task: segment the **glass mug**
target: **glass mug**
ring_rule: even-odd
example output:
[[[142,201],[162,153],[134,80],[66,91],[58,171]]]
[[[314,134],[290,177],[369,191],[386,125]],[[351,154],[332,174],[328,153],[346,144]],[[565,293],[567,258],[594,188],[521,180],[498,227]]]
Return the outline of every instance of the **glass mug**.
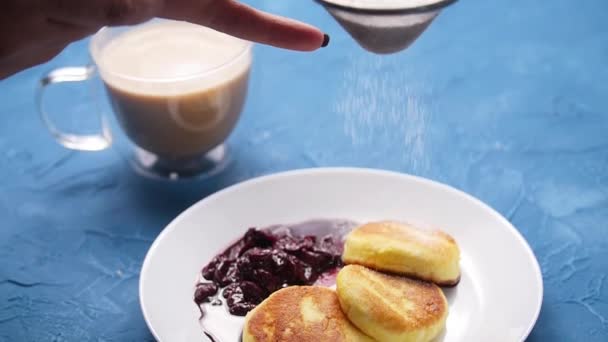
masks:
[[[245,101],[252,58],[251,43],[218,32],[211,29],[183,22],[160,19],[154,19],[145,23],[129,27],[104,27],[92,37],[89,48],[94,66],[60,68],[52,71],[42,78],[37,97],[39,110],[44,123],[58,142],[68,149],[91,151],[104,150],[112,145],[112,137],[107,118],[100,112],[101,132],[91,135],[79,135],[63,132],[51,121],[43,105],[44,92],[49,86],[65,82],[81,82],[91,79],[98,73],[103,83],[114,113],[120,126],[134,146],[132,162],[137,172],[147,176],[175,179],[207,175],[219,170],[225,161],[227,152],[224,143],[238,121]]]

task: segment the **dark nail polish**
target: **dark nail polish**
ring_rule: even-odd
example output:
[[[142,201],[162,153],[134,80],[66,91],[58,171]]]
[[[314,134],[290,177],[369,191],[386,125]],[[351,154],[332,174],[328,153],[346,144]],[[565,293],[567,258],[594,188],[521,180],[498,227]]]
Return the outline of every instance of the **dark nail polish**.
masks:
[[[330,40],[330,36],[328,34],[324,34],[324,39],[322,44],[321,47],[325,47],[329,44]]]

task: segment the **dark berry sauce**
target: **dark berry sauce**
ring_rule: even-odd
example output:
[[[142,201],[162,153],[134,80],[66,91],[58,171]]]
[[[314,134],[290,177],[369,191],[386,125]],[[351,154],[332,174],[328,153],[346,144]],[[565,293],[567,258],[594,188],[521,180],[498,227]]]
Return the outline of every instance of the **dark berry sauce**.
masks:
[[[199,305],[213,301],[219,292],[225,300],[230,314],[243,316],[275,291],[288,286],[297,285],[311,285],[326,274],[333,274],[337,268],[342,267],[341,256],[343,247],[342,234],[330,234],[319,238],[315,235],[296,235],[289,229],[261,229],[250,228],[243,237],[211,260],[202,270],[203,280],[197,284],[193,300]]]

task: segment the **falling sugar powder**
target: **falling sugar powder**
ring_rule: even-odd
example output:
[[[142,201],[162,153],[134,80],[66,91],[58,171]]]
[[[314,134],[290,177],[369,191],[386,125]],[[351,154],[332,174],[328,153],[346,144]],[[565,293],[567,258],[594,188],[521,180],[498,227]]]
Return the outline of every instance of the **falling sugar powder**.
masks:
[[[398,162],[396,166],[404,168],[415,174],[424,174],[429,168],[427,129],[427,122],[431,113],[429,106],[423,95],[427,91],[424,84],[409,84],[409,74],[405,71],[391,72],[393,64],[390,59],[375,57],[358,59],[345,73],[338,98],[334,104],[334,111],[343,117],[345,133],[350,137],[353,146],[362,151],[379,151],[388,159],[387,163]]]

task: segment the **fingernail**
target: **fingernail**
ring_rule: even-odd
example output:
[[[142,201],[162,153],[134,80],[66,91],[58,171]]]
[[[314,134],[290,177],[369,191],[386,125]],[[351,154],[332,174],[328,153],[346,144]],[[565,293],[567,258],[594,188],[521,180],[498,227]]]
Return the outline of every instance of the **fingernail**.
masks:
[[[328,46],[328,45],[330,41],[330,36],[328,34],[324,34],[324,39],[322,44],[321,47],[325,47]]]

